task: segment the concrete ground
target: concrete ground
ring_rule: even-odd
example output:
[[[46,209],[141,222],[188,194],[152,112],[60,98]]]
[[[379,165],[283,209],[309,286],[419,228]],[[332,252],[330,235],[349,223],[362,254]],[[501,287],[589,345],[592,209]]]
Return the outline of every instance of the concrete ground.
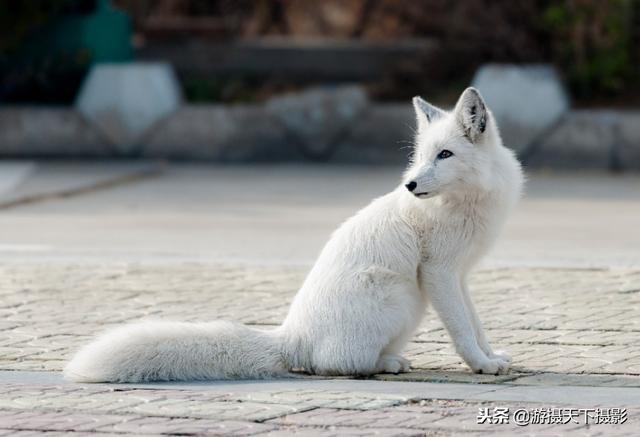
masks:
[[[147,317],[189,320],[230,319],[263,326],[279,324],[294,293],[331,231],[354,211],[397,185],[401,168],[282,166],[225,167],[139,163],[69,163],[47,164],[0,162],[0,420],[0,435],[63,434],[221,434],[398,435],[504,433],[605,435],[610,433],[633,435],[640,421],[640,228],[640,176],[530,174],[526,196],[511,220],[500,243],[472,278],[473,293],[491,340],[514,357],[513,371],[505,376],[470,375],[454,352],[438,319],[430,312],[406,351],[414,370],[406,375],[381,375],[367,380],[303,378],[285,380],[141,385],[77,385],[62,381],[59,371],[75,350],[104,328]]]

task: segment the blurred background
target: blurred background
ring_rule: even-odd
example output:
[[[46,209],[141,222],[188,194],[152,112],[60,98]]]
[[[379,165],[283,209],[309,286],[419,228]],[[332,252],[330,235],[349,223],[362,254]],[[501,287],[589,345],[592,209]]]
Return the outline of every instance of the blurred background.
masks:
[[[507,2],[426,0],[411,2],[392,0],[160,0],[156,1],[56,0],[20,2],[1,0],[0,5],[0,155],[58,157],[141,157],[234,162],[329,161],[355,163],[404,163],[413,123],[408,101],[416,93],[443,107],[450,107],[464,88],[472,83],[482,91],[499,120],[507,142],[529,166],[611,169],[639,169],[637,146],[640,135],[634,110],[640,103],[640,0],[516,0]],[[556,156],[552,161],[544,158],[551,149]],[[60,113],[61,105],[75,114]],[[49,115],[45,108],[58,109]]]
[[[510,1],[290,0],[81,0],[0,1],[0,243],[0,258],[9,262],[18,259],[158,259],[229,259],[310,264],[332,229],[370,199],[395,188],[411,150],[415,122],[410,100],[415,94],[448,109],[467,85],[478,87],[497,119],[506,145],[516,152],[530,174],[525,200],[507,228],[507,237],[489,261],[498,264],[639,266],[640,177],[640,0],[514,0]]]
[[[640,55],[640,6],[636,0],[573,0],[563,1],[517,0],[508,2],[427,0],[412,2],[393,0],[209,0],[107,1],[91,0],[58,0],[19,2],[0,1],[1,39],[2,102],[72,104],[90,66],[103,61],[166,60],[176,69],[187,102],[262,102],[276,94],[317,84],[352,82],[364,84],[370,97],[377,101],[407,100],[419,91],[443,104],[450,104],[480,66],[489,62],[526,63],[552,63],[558,67],[577,107],[603,106],[632,107],[640,102],[640,90],[637,80]],[[341,57],[347,49],[351,57]]]

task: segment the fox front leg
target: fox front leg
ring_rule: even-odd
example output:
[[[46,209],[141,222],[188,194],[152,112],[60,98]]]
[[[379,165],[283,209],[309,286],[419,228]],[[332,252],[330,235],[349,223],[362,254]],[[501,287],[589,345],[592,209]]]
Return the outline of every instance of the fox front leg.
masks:
[[[509,362],[501,358],[490,358],[479,346],[471,316],[467,308],[460,282],[455,274],[440,272],[434,273],[433,271],[422,275],[421,285],[429,297],[434,309],[441,319],[451,338],[457,352],[465,362],[475,373],[492,374],[499,374],[506,373],[509,368]]]
[[[467,310],[471,320],[479,347],[484,351],[488,358],[500,358],[508,362],[511,362],[511,357],[506,353],[502,351],[494,352],[488,341],[483,327],[472,300],[471,299],[467,282],[465,277],[461,281],[461,287]]]

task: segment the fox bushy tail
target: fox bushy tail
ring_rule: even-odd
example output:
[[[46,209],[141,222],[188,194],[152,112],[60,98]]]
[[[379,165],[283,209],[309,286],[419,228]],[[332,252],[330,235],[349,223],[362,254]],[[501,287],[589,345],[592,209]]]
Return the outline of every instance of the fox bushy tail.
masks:
[[[288,368],[283,351],[283,343],[278,329],[269,332],[253,329],[241,324],[223,321],[208,323],[146,322],[126,325],[107,332],[78,352],[64,370],[65,378],[79,382],[127,382],[264,378],[287,374]]]

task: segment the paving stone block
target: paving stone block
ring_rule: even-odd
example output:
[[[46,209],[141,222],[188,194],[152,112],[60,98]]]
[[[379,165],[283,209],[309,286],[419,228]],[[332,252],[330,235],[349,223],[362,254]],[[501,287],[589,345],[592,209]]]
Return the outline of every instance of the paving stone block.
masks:
[[[517,151],[522,151],[537,138],[554,125],[569,108],[569,102],[567,94],[554,68],[547,65],[532,65],[488,64],[478,70],[473,80],[473,86],[478,88],[497,121],[505,144]]]
[[[616,131],[617,115],[610,111],[575,110],[567,114],[556,128],[550,132],[547,138],[533,149],[526,162],[527,165],[538,168],[595,169],[608,170],[614,165],[614,148],[618,141]]]
[[[286,131],[290,141],[295,141],[308,159],[324,161],[330,159],[343,138],[349,134],[352,126],[368,106],[368,100],[366,94],[362,88],[357,86],[347,86],[331,88],[318,88],[310,89],[300,93],[294,93],[275,97],[269,100],[266,106],[266,113],[271,115]]]
[[[110,64],[96,64],[88,74],[82,86],[74,106],[80,113],[95,126],[124,153],[131,153],[142,137],[152,126],[176,110],[181,102],[180,88],[172,68],[169,64],[159,63],[128,63]]]
[[[617,135],[615,139],[616,143],[615,145],[620,165],[622,169],[632,170],[636,170],[640,169],[640,111],[627,111],[617,114]]]
[[[285,129],[266,116],[263,107],[251,105],[189,105],[181,108],[170,116],[147,137],[142,154],[150,158],[210,160],[220,162],[298,161],[303,159],[295,144],[288,140]]]
[[[76,111],[70,108],[24,107],[1,107],[0,112],[0,157],[23,157],[27,156],[31,158],[57,156],[65,156],[103,158],[113,155],[113,151],[104,141],[97,131],[90,126]]]

